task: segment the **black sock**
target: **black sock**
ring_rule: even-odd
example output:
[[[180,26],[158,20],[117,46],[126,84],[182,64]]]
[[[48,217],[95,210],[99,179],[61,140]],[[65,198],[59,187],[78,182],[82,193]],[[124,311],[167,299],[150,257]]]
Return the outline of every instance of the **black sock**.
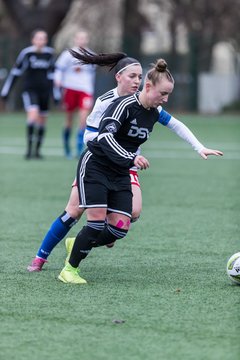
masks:
[[[37,137],[36,150],[36,154],[38,157],[40,149],[40,148],[42,144],[44,138],[45,132],[45,128],[44,126],[40,126],[37,130]]]
[[[78,234],[75,240],[74,244],[70,257],[69,261],[70,265],[76,268],[77,268],[80,262],[87,257],[93,246],[95,246],[96,240],[104,227],[104,221],[88,221],[86,226],[84,226],[80,232]]]
[[[64,128],[63,131],[63,137],[64,147],[66,155],[70,155],[71,151],[70,146],[71,128]]]
[[[33,139],[34,133],[34,127],[35,129],[34,123],[28,123],[27,126],[26,130],[27,144],[27,155],[30,156],[31,156],[32,150]]]

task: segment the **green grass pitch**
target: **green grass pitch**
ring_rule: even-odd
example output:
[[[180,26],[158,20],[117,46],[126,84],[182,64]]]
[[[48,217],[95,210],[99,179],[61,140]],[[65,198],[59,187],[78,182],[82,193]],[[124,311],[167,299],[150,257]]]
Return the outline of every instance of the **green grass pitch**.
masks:
[[[240,354],[239,332],[240,286],[234,285],[228,280],[225,269],[228,258],[240,249],[240,118],[236,115],[209,116],[177,115],[197,136],[206,146],[224,151],[224,158],[211,158],[205,161],[175,134],[162,126],[156,126],[151,138],[142,148],[142,152],[150,161],[150,169],[139,174],[143,193],[143,209],[141,219],[133,225],[127,237],[111,249],[103,248],[95,249],[81,267],[81,275],[88,280],[88,285],[78,286],[64,284],[58,281],[57,277],[64,264],[65,254],[64,242],[60,243],[50,256],[49,261],[41,273],[28,273],[25,269],[34,256],[49,225],[63,210],[68,199],[71,183],[75,175],[77,160],[65,160],[62,155],[61,132],[64,115],[57,112],[50,115],[47,134],[43,149],[44,161],[26,161],[22,158],[25,151],[25,115],[21,113],[1,113],[0,134],[1,192],[1,294],[0,357],[4,360],[72,359],[91,360],[189,360],[236,360]],[[73,237],[85,222],[85,217],[69,232]],[[113,320],[122,320],[119,324]]]

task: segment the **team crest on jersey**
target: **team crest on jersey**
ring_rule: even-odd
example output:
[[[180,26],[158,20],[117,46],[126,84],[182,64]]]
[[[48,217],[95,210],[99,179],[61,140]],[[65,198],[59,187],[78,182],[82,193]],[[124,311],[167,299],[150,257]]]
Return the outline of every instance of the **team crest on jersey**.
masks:
[[[113,123],[108,124],[105,128],[111,133],[113,133],[117,131],[116,125],[113,121]]]

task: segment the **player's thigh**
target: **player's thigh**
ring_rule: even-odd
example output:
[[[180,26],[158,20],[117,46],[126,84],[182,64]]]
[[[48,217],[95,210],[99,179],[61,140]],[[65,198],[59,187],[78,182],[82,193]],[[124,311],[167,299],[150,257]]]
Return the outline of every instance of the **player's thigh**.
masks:
[[[87,220],[90,221],[105,221],[107,212],[107,208],[99,208],[95,207],[97,208],[87,208],[86,210]]]
[[[41,115],[42,113],[42,116],[47,116],[47,114],[49,110],[50,94],[49,90],[45,90],[47,91],[40,92],[38,93],[39,103],[39,109]]]
[[[111,191],[109,196],[108,205],[108,220],[112,225],[117,226],[120,224],[122,225],[118,227],[128,228],[131,217],[132,211],[132,195],[131,188],[128,188],[130,189],[115,191]]]
[[[63,102],[63,104],[65,111],[70,113],[74,111],[77,107],[78,106],[78,102],[77,91],[70,89],[64,89]]]
[[[107,175],[102,169],[100,165],[95,162],[92,158],[92,154],[87,148],[82,154],[80,158],[78,163],[77,174],[77,181],[79,196],[80,203],[80,207],[87,208],[107,208],[108,200],[108,180]]]
[[[86,182],[82,182],[79,186],[79,191],[80,207],[82,207],[86,209],[89,208],[103,208],[107,209],[108,199],[108,191],[107,187],[103,184],[96,182],[97,183]]]
[[[138,185],[132,184],[132,192],[133,196],[132,201],[132,218],[135,219],[139,217],[141,213],[142,209],[142,194],[141,189]]]
[[[138,173],[139,172],[134,169],[130,169],[129,173],[130,175],[131,184],[133,196],[133,201],[132,216],[132,220],[137,219],[140,215],[142,208],[142,196],[139,179]]]
[[[80,91],[79,90],[78,97],[78,107],[80,110],[84,110],[86,112],[90,112],[93,106],[93,96],[87,93]]]
[[[72,217],[76,219],[79,219],[84,211],[84,208],[80,208],[79,205],[79,198],[78,189],[76,185],[74,186],[72,186],[72,187],[69,199],[67,205],[65,209],[70,215]]]
[[[25,91],[22,93],[22,97],[25,111],[26,111],[27,115],[29,121],[35,121],[39,115],[39,107],[38,98],[36,92],[35,92],[31,90],[27,90],[29,91]]]
[[[117,227],[120,229],[122,228],[123,229],[128,230],[130,226],[131,220],[130,222],[130,217],[126,215],[119,213],[112,212],[107,214],[107,221],[108,223]]]

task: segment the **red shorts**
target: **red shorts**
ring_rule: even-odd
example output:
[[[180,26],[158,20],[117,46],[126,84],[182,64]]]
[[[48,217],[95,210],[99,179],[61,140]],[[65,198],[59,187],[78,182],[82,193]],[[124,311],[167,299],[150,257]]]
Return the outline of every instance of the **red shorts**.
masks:
[[[130,170],[129,173],[130,173],[131,185],[135,185],[139,187],[140,189],[140,185],[138,176],[138,172],[133,170]],[[73,187],[77,186],[77,179],[75,178],[72,184],[72,188]]]
[[[64,107],[67,112],[71,112],[75,110],[75,109],[86,110],[91,110],[91,109],[93,105],[93,96],[84,92],[70,89],[65,89],[64,92],[63,101]]]
[[[139,187],[140,189],[140,185],[138,176],[138,172],[133,170],[131,170],[129,171],[131,180],[131,185],[135,185]]]

